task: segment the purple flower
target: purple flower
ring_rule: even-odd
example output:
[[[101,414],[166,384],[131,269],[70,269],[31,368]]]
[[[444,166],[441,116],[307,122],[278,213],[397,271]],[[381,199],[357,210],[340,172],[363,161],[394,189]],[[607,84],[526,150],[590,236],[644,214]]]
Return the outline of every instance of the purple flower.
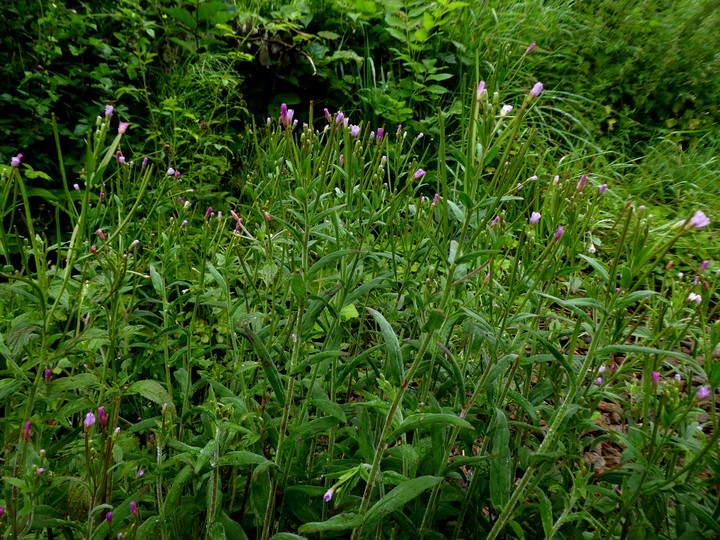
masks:
[[[125,157],[121,156],[118,158],[118,162],[121,164],[125,164],[126,160]]]
[[[184,220],[181,224],[181,227],[184,227],[188,225],[188,220]]]
[[[173,176],[175,175],[175,171],[172,167],[167,170],[167,175],[169,176]]]
[[[537,181],[538,179],[539,178],[535,175],[534,175],[530,177],[529,176],[528,181]]]
[[[605,365],[601,365],[598,369],[598,371],[601,375],[602,374],[606,371],[606,367]]]
[[[539,82],[536,82],[529,94],[530,99],[538,97],[542,92],[543,90],[543,84]]]
[[[100,422],[103,427],[107,424],[108,416],[103,405],[98,408],[98,417]]]
[[[584,189],[587,179],[587,175],[583,174],[577,185],[577,191],[580,192]]]
[[[139,469],[137,473],[137,475],[140,479],[141,478],[144,476],[145,472],[144,470],[140,469]]]
[[[31,429],[32,425],[31,421],[27,421],[24,428],[23,437],[24,441],[28,441],[30,437],[31,433]]]
[[[476,94],[476,100],[479,102],[483,100],[487,95],[486,85],[484,81],[481,80],[477,85]]]
[[[18,168],[20,164],[24,154],[20,153],[13,157],[11,159],[11,167],[16,168]]]
[[[704,399],[710,397],[711,393],[710,389],[705,386],[702,386],[698,389],[697,394],[697,398],[700,399]]]
[[[530,219],[530,223],[533,225],[537,224],[539,221],[541,217],[541,214],[538,212],[532,212]]]
[[[434,196],[433,201],[431,204],[432,207],[435,207],[437,204],[439,200],[440,195],[436,193]]]
[[[682,380],[682,376],[678,373],[677,372],[674,376],[675,380],[679,382],[683,381]]]
[[[291,127],[294,114],[294,110],[288,109],[286,104],[283,103],[281,106],[281,112],[279,121],[283,126],[287,127]]]
[[[129,125],[129,123],[125,123],[121,122],[118,127],[118,134],[122,135],[123,134],[125,133]]]
[[[213,211],[212,207],[208,207],[205,214],[205,219],[207,219],[212,216],[213,212]]]
[[[74,185],[73,183],[73,187],[75,191],[79,191],[80,189],[80,188],[79,184],[75,183]]]
[[[378,128],[377,133],[377,139],[379,143],[383,138],[384,134],[384,129],[382,128]]]
[[[602,377],[598,377],[594,380],[594,384],[598,385],[602,384],[603,380],[603,378]]]
[[[422,168],[420,168],[414,173],[413,177],[414,179],[418,179],[423,177],[426,173]]]
[[[500,117],[502,118],[506,117],[512,110],[514,108],[510,105],[504,105],[501,109],[500,113]]]
[[[106,105],[105,110],[105,118],[108,119],[112,117],[114,111],[114,107],[111,105]]]
[[[326,118],[328,122],[331,122],[332,118],[332,116],[327,108],[324,108],[324,113]]]
[[[344,166],[344,155],[341,153],[339,156],[339,162],[341,166]]]
[[[138,517],[138,510],[137,503],[134,501],[130,501],[129,507],[130,505],[130,511],[132,515],[136,518]]]
[[[402,124],[398,124],[396,132],[396,135],[400,135],[400,134],[402,130]]]
[[[44,473],[45,471],[46,470],[42,467],[41,467],[37,469],[37,474],[40,475]]]
[[[702,296],[691,292],[688,296],[688,300],[696,302],[698,304],[700,304],[702,301]]]
[[[343,113],[340,111],[338,111],[335,121],[338,125],[343,122],[344,117],[344,113]]]
[[[86,416],[84,422],[84,426],[86,431],[90,429],[90,427],[94,424],[96,420],[94,415],[92,412],[88,412]]]
[[[601,195],[607,188],[608,187],[607,184],[602,184],[598,189],[598,194]]]
[[[147,157],[144,157],[142,161],[142,162],[141,166],[144,167],[146,166],[149,160]]]
[[[48,369],[45,369],[44,372],[44,379],[46,383],[49,383],[51,380],[52,374],[52,370]]]
[[[418,134],[417,139],[418,140],[422,139],[424,136],[424,132],[423,134],[422,132]]]
[[[110,510],[110,512],[107,512],[105,518],[106,516],[106,520],[110,525],[112,522],[113,514]]]
[[[708,268],[710,260],[704,260],[701,265],[700,268],[699,273],[701,274]]]
[[[560,225],[554,235],[554,239],[556,240],[560,238],[563,234],[564,232],[564,228],[561,226]]]
[[[527,48],[525,52],[525,55],[527,55],[536,47],[536,43],[534,42],[527,47]]]
[[[709,218],[701,211],[697,211],[690,220],[687,224],[685,220],[681,220],[680,224],[685,224],[685,229],[687,230],[695,228],[701,228],[710,224]]]
[[[133,248],[139,245],[139,240],[135,239],[137,240],[134,240],[131,244],[131,248]]]
[[[660,377],[660,373],[656,371],[652,371],[651,377],[652,379],[652,383],[653,385],[657,385],[659,383]]]
[[[323,496],[323,497],[326,502],[328,502],[332,499],[334,491],[331,487]]]
[[[354,138],[358,136],[360,132],[360,127],[357,125],[352,125],[350,129],[350,136]]]

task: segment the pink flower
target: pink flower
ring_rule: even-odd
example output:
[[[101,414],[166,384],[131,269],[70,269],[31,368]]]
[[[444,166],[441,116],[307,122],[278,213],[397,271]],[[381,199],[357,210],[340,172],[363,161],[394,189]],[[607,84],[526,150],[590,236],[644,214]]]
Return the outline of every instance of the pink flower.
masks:
[[[96,419],[93,413],[89,412],[86,416],[84,422],[85,431],[89,430],[92,425],[95,424]]]
[[[20,164],[23,157],[23,153],[18,153],[15,157],[11,158],[11,167],[16,168],[18,168]]]
[[[105,241],[106,238],[104,232],[101,230],[103,229],[98,229],[96,232],[97,235],[101,241]]]
[[[326,118],[328,122],[331,122],[332,118],[332,117],[328,109],[326,108],[324,108],[324,113]]]
[[[704,260],[701,265],[700,268],[699,273],[701,274],[708,268],[710,260]]]
[[[532,42],[527,48],[525,52],[525,55],[527,55],[536,47],[536,43]]]
[[[140,479],[141,478],[144,476],[145,472],[144,470],[140,469],[139,469],[137,473],[137,475]]]
[[[583,174],[577,185],[577,191],[580,192],[583,190],[587,180],[587,175]]]
[[[323,496],[323,497],[326,502],[328,502],[332,499],[334,491],[331,487]]]
[[[172,167],[167,170],[167,175],[169,176],[173,176],[175,175],[175,171]]]
[[[339,162],[341,166],[344,166],[344,154],[341,153],[339,156]]]
[[[652,371],[651,378],[652,376],[652,383],[653,385],[657,385],[659,383],[660,377],[660,373],[656,371]]]
[[[350,129],[350,136],[354,138],[358,136],[360,132],[360,127],[357,125],[352,125]]]
[[[710,389],[705,386],[702,386],[698,389],[697,394],[697,398],[700,399],[704,399],[710,397],[711,393]]]
[[[105,406],[102,406],[98,408],[98,417],[100,422],[103,427],[107,424],[108,416],[105,410]]]
[[[105,118],[108,119],[112,117],[114,111],[114,107],[111,105],[106,105],[105,110]]]
[[[440,195],[436,193],[433,198],[433,202],[431,204],[432,207],[435,207],[437,204],[439,200]]]
[[[537,224],[539,221],[541,217],[541,214],[538,212],[532,212],[530,219],[530,223],[533,225]]]
[[[125,123],[121,122],[118,127],[118,134],[122,135],[123,134],[125,133],[129,125],[129,123]]]
[[[514,108],[510,105],[504,105],[501,109],[500,113],[500,117],[502,118],[506,117],[512,110]]]
[[[710,219],[701,211],[696,211],[692,218],[686,224],[686,220],[679,221],[679,224],[684,224],[686,230],[697,228],[701,228],[706,226],[710,224]]]
[[[398,124],[396,132],[396,135],[400,135],[400,134],[402,130],[402,124]]]
[[[111,511],[106,513],[106,520],[110,525],[112,522],[113,514]]]
[[[344,117],[344,113],[343,113],[340,111],[338,111],[335,121],[338,125],[343,122]]]
[[[418,179],[423,177],[426,173],[425,172],[422,168],[420,168],[414,173],[413,177],[414,179]]]
[[[52,370],[48,369],[45,369],[44,372],[44,379],[46,383],[49,383],[51,380],[52,374]]]
[[[476,100],[479,102],[483,100],[487,95],[486,85],[484,81],[480,81],[477,85],[476,94]]]
[[[555,234],[554,235],[554,239],[558,239],[562,236],[564,232],[564,228],[561,226],[559,226]]]
[[[529,94],[530,99],[538,97],[542,92],[543,90],[543,84],[539,82],[536,82]]]
[[[23,437],[24,441],[28,441],[30,437],[31,433],[31,429],[32,425],[31,421],[27,421],[23,432]]]
[[[290,127],[293,123],[294,110],[288,109],[286,104],[283,103],[281,106],[281,113],[279,121],[282,125],[286,127]]]
[[[377,133],[377,138],[378,142],[382,140],[384,135],[384,129],[382,128],[378,128]]]
[[[138,510],[137,503],[134,501],[130,501],[130,511],[133,516],[133,517],[137,518],[138,516]],[[138,471],[138,475],[141,476],[139,473],[142,471]]]
[[[603,378],[601,377],[599,377],[594,380],[594,384],[598,385],[602,384],[603,380]]]

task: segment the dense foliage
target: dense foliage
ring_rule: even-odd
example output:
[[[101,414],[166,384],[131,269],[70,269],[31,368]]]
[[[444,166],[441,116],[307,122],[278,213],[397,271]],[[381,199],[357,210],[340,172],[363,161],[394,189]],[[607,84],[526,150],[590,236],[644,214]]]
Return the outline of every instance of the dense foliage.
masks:
[[[720,380],[717,148],[718,93],[717,12],[709,1],[627,2],[505,2],[330,0],[274,2],[124,2],[5,3],[2,45],[0,176],[0,427],[1,443],[0,537],[79,538],[706,538],[720,534],[717,390]]]

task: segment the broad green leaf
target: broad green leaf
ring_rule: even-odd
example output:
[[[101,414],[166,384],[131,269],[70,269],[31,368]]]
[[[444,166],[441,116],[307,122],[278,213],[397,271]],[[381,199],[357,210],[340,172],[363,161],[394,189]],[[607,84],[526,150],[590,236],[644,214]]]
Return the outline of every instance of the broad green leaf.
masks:
[[[394,440],[402,434],[410,430],[423,429],[435,425],[442,425],[455,426],[467,429],[474,430],[474,427],[468,422],[453,414],[445,413],[430,413],[428,414],[414,414],[405,419],[394,431],[390,437],[390,440]]]
[[[267,349],[263,343],[254,332],[251,331],[249,327],[242,325],[240,327],[253,346],[260,359],[266,378],[273,389],[276,395],[280,405],[284,405],[285,401],[285,391],[282,384],[280,374]]]
[[[491,500],[497,511],[501,511],[505,506],[508,501],[511,487],[511,471],[510,448],[509,446],[510,436],[507,419],[504,412],[500,409],[496,409],[492,447],[493,458],[490,462],[490,490]]]
[[[153,380],[142,380],[134,383],[129,386],[126,392],[131,394],[136,393],[160,405],[167,404],[172,410],[174,413],[174,405],[170,396],[166,389],[157,381]]]
[[[363,532],[367,534],[386,516],[401,509],[407,503],[442,481],[442,477],[428,476],[424,476],[408,480],[400,484],[389,492],[370,508],[363,521]]]
[[[354,513],[340,513],[323,522],[314,522],[303,524],[298,528],[298,532],[305,534],[327,531],[335,531],[353,529],[361,525],[362,523],[362,517]]]
[[[268,461],[264,456],[246,451],[229,451],[218,458],[218,465],[223,466],[240,466],[261,464]]]
[[[385,365],[388,378],[395,384],[400,386],[403,375],[403,367],[402,354],[400,349],[399,342],[391,326],[384,316],[374,309],[367,307],[367,311],[371,314],[379,326],[385,343],[386,355],[386,360]]]
[[[91,388],[97,388],[101,386],[100,380],[94,375],[90,373],[82,373],[80,374],[56,379],[51,382],[49,388],[49,393],[57,393],[74,390],[85,390]]]

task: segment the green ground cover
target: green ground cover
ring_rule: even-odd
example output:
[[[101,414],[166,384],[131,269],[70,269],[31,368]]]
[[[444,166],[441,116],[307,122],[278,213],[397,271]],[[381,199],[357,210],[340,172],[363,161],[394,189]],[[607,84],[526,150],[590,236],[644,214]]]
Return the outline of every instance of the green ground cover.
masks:
[[[0,538],[398,538],[709,538],[720,534],[717,388],[720,383],[718,131],[718,11],[710,1],[485,2],[341,0],[272,2],[125,2],[5,3],[0,89],[0,351],[1,459]]]

